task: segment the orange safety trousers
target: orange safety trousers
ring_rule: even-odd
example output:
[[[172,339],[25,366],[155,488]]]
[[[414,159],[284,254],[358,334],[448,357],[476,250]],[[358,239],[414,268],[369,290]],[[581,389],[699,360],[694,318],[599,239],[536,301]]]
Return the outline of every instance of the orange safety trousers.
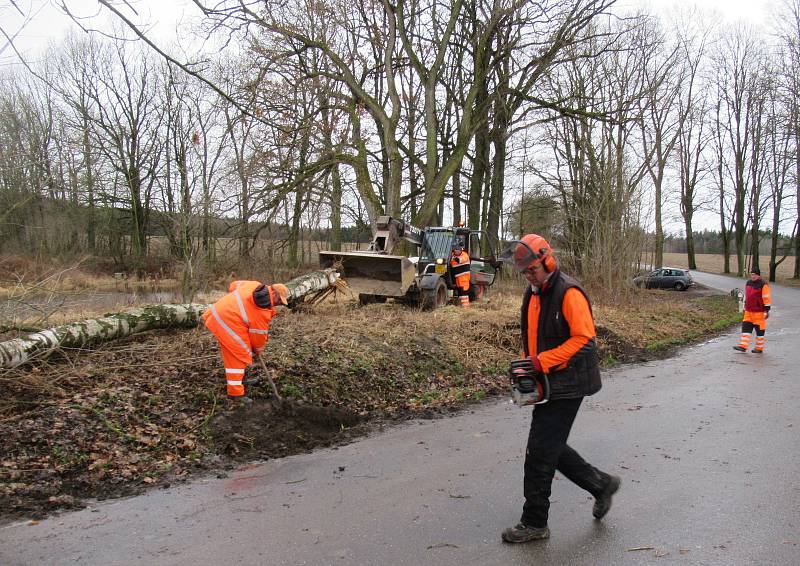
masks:
[[[263,308],[257,306],[252,297],[253,291],[262,283],[255,281],[234,281],[230,287],[230,292],[203,313],[206,327],[213,333],[219,343],[225,369],[228,396],[242,396],[246,393],[243,382],[245,370],[253,361],[252,353],[261,351],[265,346],[269,337],[269,329],[272,318],[278,314],[273,307]]]
[[[756,337],[754,351],[759,352],[764,351],[765,341],[765,332],[767,323],[766,312],[758,311],[745,311],[742,324],[742,332],[740,338],[739,347],[746,350],[749,346],[753,329],[756,333]]]
[[[462,307],[468,308],[470,303],[468,294],[470,287],[471,274],[468,267],[465,272],[457,274],[455,278],[455,285],[459,292],[459,299]],[[463,266],[469,266],[470,262],[469,256],[466,252],[462,252],[459,256],[453,256],[451,259],[451,267]]]

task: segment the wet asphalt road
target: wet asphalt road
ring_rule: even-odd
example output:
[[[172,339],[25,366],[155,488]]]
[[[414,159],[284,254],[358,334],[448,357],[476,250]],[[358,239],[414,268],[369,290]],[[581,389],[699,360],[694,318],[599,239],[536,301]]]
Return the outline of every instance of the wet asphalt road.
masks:
[[[669,360],[624,367],[605,373],[603,391],[584,402],[569,442],[594,465],[623,477],[622,487],[606,520],[597,523],[591,516],[592,498],[558,475],[553,487],[550,540],[516,546],[500,543],[499,532],[517,521],[521,510],[522,464],[530,412],[497,400],[454,417],[393,427],[347,446],[251,465],[222,479],[210,478],[128,499],[102,503],[32,525],[21,523],[0,527],[0,564],[5,566],[43,564],[150,565],[192,564],[300,565],[701,564],[800,564],[800,291],[772,285],[774,302],[764,356],[734,353],[738,331],[694,347]],[[728,291],[743,281],[697,273],[696,280]]]

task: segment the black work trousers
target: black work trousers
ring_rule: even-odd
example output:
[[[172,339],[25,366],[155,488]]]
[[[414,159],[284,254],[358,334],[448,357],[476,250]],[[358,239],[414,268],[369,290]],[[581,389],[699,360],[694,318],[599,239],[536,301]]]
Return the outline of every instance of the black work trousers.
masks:
[[[547,526],[552,482],[556,469],[569,480],[595,496],[603,492],[610,480],[610,476],[587,463],[577,452],[567,445],[567,439],[583,398],[550,401],[534,408],[527,447],[524,469],[524,492],[525,500],[521,522],[531,527],[542,527]]]

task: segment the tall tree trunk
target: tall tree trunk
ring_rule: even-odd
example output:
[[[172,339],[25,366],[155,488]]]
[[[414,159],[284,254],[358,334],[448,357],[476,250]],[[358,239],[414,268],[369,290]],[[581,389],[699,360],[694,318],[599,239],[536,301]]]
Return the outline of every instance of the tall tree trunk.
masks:
[[[494,151],[491,184],[486,233],[495,243],[499,241],[500,218],[503,205],[503,198],[505,174],[505,167],[507,156],[508,124],[508,119],[503,102],[499,101],[496,108],[493,142]],[[489,241],[482,241],[482,256],[491,255],[489,251]]]
[[[454,174],[452,178],[452,198],[453,220],[453,225],[458,226],[461,221],[461,182],[460,167]]]
[[[796,222],[800,223],[800,111],[796,104],[794,113],[795,151],[796,152],[795,159],[796,170],[795,180],[796,202]],[[794,239],[794,250],[795,254],[793,278],[797,279],[800,278],[800,229],[796,229]]]
[[[331,234],[330,249],[334,251],[341,251],[342,239],[341,214],[342,210],[342,200],[343,192],[339,165],[335,164],[332,169],[331,212]]]
[[[490,146],[489,129],[486,117],[486,111],[483,116],[479,117],[480,125],[477,129],[474,140],[475,156],[467,203],[467,225],[473,229],[479,229],[481,221],[481,202],[486,174],[488,167]],[[475,104],[487,108],[486,100],[488,96],[485,85],[481,90]]]
[[[663,170],[660,170],[654,181],[655,192],[654,196],[655,204],[655,248],[654,267],[659,268],[663,266],[664,240],[662,217],[662,192]]]
[[[690,216],[686,221],[685,224],[687,228],[687,234],[686,238],[688,267],[692,270],[697,270],[696,259],[695,246],[695,242],[694,235],[692,231],[692,220]]]
[[[96,217],[94,187],[94,165],[89,137],[89,126],[87,117],[84,113],[82,125],[83,143],[87,198],[87,222],[86,227],[87,241],[89,253],[96,254]]]

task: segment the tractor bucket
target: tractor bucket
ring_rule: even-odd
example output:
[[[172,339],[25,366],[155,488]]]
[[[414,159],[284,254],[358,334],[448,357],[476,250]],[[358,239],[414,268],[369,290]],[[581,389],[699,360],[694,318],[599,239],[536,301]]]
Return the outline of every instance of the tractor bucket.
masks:
[[[324,268],[331,268],[338,271],[349,287],[354,293],[395,297],[403,297],[413,283],[416,273],[415,265],[405,256],[384,255],[371,252],[351,252],[319,251],[320,266]]]

